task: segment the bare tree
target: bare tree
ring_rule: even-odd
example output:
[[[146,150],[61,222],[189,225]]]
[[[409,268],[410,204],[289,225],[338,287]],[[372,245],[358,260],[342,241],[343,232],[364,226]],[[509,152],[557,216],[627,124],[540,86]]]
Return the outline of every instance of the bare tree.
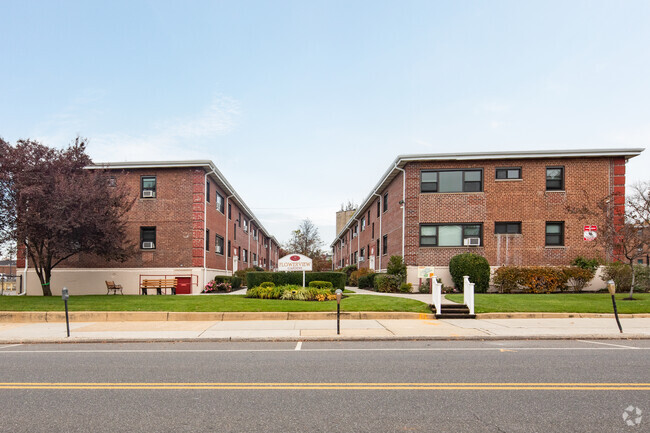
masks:
[[[353,211],[357,209],[357,205],[353,202],[350,200],[348,200],[347,203],[341,203],[340,211]]]
[[[51,296],[50,284],[52,269],[68,258],[81,253],[95,254],[108,260],[124,260],[132,254],[134,246],[126,241],[126,220],[125,215],[133,204],[125,187],[110,187],[106,173],[83,169],[92,162],[85,152],[86,139],[77,138],[68,148],[61,150],[53,149],[31,140],[19,140],[14,147],[0,138],[0,244],[15,242],[18,249],[23,250],[35,268],[45,296]]]
[[[301,223],[297,230],[293,230],[291,239],[287,243],[285,247],[286,250],[291,253],[298,253],[314,259],[313,258],[321,254],[321,246],[324,244],[319,235],[317,227],[309,219],[305,219]]]

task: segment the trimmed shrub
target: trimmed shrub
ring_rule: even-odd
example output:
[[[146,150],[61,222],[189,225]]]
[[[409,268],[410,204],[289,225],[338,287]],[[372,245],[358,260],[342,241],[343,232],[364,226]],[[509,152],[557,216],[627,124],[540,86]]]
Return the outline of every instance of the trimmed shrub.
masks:
[[[407,269],[402,257],[400,256],[394,255],[390,257],[387,267],[387,274],[396,276],[400,277],[401,281],[405,281],[407,272]]]
[[[346,277],[345,285],[348,285],[349,283],[349,279],[351,274],[358,269],[357,266],[358,265],[348,265],[350,266],[346,266],[341,269],[341,272],[345,273]]]
[[[522,268],[517,266],[502,266],[495,271],[493,279],[494,284],[498,289],[499,293],[509,293],[514,290],[518,290],[522,275]]]
[[[375,287],[377,291],[382,292],[398,292],[400,287],[401,282],[401,278],[399,276],[386,274],[380,274],[375,277]]]
[[[366,275],[360,276],[358,280],[358,288],[363,289],[369,289],[373,290],[374,289],[375,277],[379,274],[377,274],[373,272]]]
[[[600,264],[600,260],[596,258],[592,259],[587,259],[582,256],[577,256],[571,263],[572,266],[584,269],[590,271],[592,274],[592,279],[596,271]]]
[[[454,256],[450,261],[449,266],[449,270],[456,288],[462,291],[463,287],[463,276],[468,275],[471,283],[475,283],[475,292],[480,293],[486,292],[489,287],[490,277],[490,268],[487,260],[482,256],[471,253],[465,253]]]
[[[259,287],[265,288],[270,287],[275,287],[275,284],[272,282],[262,282]]]
[[[523,289],[527,293],[551,293],[562,290],[566,284],[567,280],[562,268],[546,267],[527,267],[523,269],[520,283]]]
[[[273,282],[276,286],[291,285],[297,285],[302,286],[302,272],[250,272],[246,275],[247,287],[256,287],[265,282]],[[305,282],[308,284],[313,281],[326,281],[332,283],[334,289],[344,289],[345,285],[346,275],[340,272],[307,272],[305,276]]]
[[[632,270],[629,265],[621,262],[613,262],[605,265],[601,278],[605,282],[612,280],[616,283],[616,292],[629,292],[632,282]]]
[[[573,291],[577,292],[582,290],[589,282],[594,277],[595,271],[594,269],[578,267],[579,266],[563,267],[562,269],[567,285],[573,288]]]
[[[357,286],[358,288],[358,281],[360,277],[367,275],[375,272],[367,268],[361,268],[357,270],[352,272],[349,277],[347,283],[347,285],[352,286]]]
[[[334,292],[333,285],[330,281],[320,281],[314,280],[316,281],[310,281],[308,285],[310,288],[325,289],[329,290],[330,292]]]
[[[402,283],[400,286],[400,292],[405,293],[411,293],[412,291],[412,284],[410,283]]]
[[[650,267],[643,265],[634,265],[635,275],[635,291],[647,292],[650,291]]]

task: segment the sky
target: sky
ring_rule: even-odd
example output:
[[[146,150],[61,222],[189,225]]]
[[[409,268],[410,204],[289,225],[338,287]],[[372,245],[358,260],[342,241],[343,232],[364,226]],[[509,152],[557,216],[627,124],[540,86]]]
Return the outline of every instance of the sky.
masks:
[[[101,1],[0,0],[0,136],[9,142],[28,137],[54,147],[65,147],[78,135],[89,139],[88,153],[95,162],[211,159],[273,236],[284,244],[304,218],[316,224],[326,249],[335,236],[335,213],[349,200],[359,205],[398,154],[606,148],[646,148],[650,140],[650,1],[602,1],[435,1],[337,0],[281,1]],[[650,149],[628,163],[628,183],[650,180]]]

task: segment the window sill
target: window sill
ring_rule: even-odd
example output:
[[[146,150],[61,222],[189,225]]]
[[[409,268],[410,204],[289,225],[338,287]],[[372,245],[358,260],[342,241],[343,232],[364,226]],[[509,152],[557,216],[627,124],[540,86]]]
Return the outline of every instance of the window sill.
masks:
[[[434,194],[438,195],[447,194],[460,195],[458,194],[473,195],[484,194],[484,191],[478,191],[476,192],[422,192],[419,194]]]
[[[545,190],[546,193],[566,193],[566,190]]]
[[[484,244],[479,246],[420,246],[420,248],[428,248],[447,249],[451,249],[468,248],[473,249],[484,248]]]
[[[495,182],[519,182],[523,181],[522,177],[517,179],[495,179]]]
[[[522,233],[496,233],[495,232],[494,237],[500,236],[515,237],[523,237]]]
[[[563,245],[553,246],[546,245],[545,248],[546,249],[566,249],[566,246]]]

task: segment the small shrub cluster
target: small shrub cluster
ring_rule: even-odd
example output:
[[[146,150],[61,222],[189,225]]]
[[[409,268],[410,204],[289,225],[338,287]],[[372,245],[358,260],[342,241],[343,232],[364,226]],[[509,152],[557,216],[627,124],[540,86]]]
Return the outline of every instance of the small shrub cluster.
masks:
[[[302,286],[302,272],[250,272],[246,275],[247,287],[256,287],[265,282],[273,282],[276,286],[289,285],[298,285]],[[313,281],[324,281],[332,283],[333,288],[343,290],[345,286],[346,276],[343,272],[307,272],[305,276],[305,282],[308,284]]]
[[[350,265],[342,268],[341,271],[342,272],[346,275],[346,278],[345,285],[349,285],[349,279],[352,273],[353,272],[357,270],[357,265]]]
[[[621,262],[613,262],[605,265],[601,278],[605,282],[613,280],[616,286],[616,292],[629,292],[632,284],[632,270],[629,265]]]
[[[230,292],[232,288],[230,284],[226,282],[216,282],[212,280],[205,285],[205,286],[202,292],[200,293],[205,293],[226,292]]]
[[[358,288],[361,289],[371,289],[371,290],[375,288],[375,279],[378,274],[373,272],[372,272],[365,275],[359,277],[358,282]]]
[[[521,290],[526,293],[551,293],[559,291],[563,291],[570,287],[575,291],[579,291],[585,287],[593,277],[592,271],[579,267],[574,266],[568,267],[544,267],[536,266],[532,267],[510,266],[504,266],[496,269],[493,280],[494,284],[498,288],[500,293],[509,293],[515,290]]]
[[[353,271],[350,275],[348,279],[347,285],[351,286],[355,286],[358,287],[359,285],[359,278],[363,277],[372,273],[374,272],[368,268],[360,268],[360,269]]]
[[[387,267],[387,274],[392,275],[398,276],[402,282],[406,280],[407,269],[402,257],[395,255],[390,257]]]
[[[400,292],[403,293],[411,293],[412,291],[412,284],[410,283],[402,283],[400,286]]]
[[[315,286],[303,288],[297,285],[290,285],[276,286],[272,283],[266,282],[261,285],[248,289],[245,296],[248,298],[273,299],[292,300],[317,301],[336,300],[336,295],[332,293],[331,288],[313,287]]]
[[[650,292],[650,268],[646,265],[635,265],[634,270],[635,268],[635,290],[643,292]]]
[[[378,274],[375,278],[374,285],[375,283],[375,289],[380,292],[398,292],[400,288],[402,281],[400,277],[395,275],[383,274]]]
[[[327,289],[331,291],[329,292],[334,292],[333,284],[329,281],[310,281],[308,285],[310,287],[316,288],[319,289]]]
[[[470,282],[475,283],[475,292],[480,293],[486,292],[489,287],[490,277],[490,267],[488,261],[484,257],[477,254],[469,253],[465,253],[454,256],[449,263],[449,270],[456,288],[462,290],[464,283],[463,276],[469,276]]]
[[[237,289],[241,288],[242,284],[242,280],[241,277],[235,276],[219,276],[219,275],[214,277],[214,282],[217,283],[226,283],[230,285],[232,289]]]
[[[421,293],[431,293],[431,287],[429,279],[424,279],[419,286],[418,290],[420,294]]]
[[[600,264],[599,258],[588,259],[582,256],[578,256],[571,262],[571,266],[572,266],[588,270],[592,273],[592,278]]]

